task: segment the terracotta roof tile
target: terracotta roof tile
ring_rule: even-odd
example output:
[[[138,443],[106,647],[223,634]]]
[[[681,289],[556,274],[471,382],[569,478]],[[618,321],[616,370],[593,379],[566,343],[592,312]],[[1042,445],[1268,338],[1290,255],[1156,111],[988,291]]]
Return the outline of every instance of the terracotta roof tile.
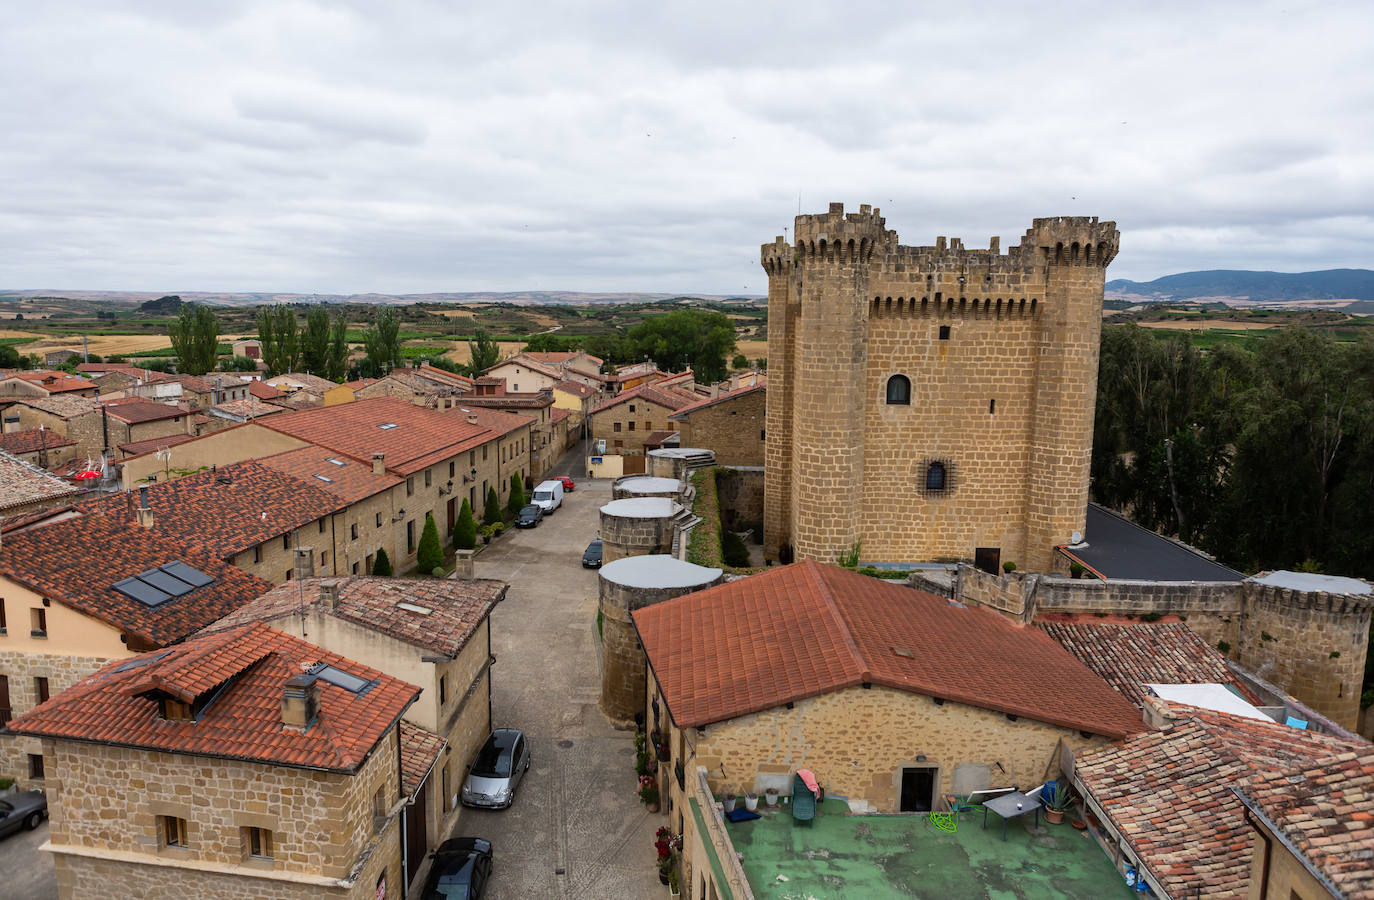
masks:
[[[98,386],[93,382],[83,377],[59,371],[36,370],[16,373],[0,381],[19,380],[39,387],[53,395],[76,391],[96,390]]]
[[[249,395],[260,400],[270,400],[275,399],[281,396],[282,392],[274,386],[266,383],[260,380],[252,380],[249,384]]]
[[[418,579],[345,576],[305,579],[281,585],[208,627],[206,632],[255,621],[266,622],[299,613],[303,603],[311,609],[455,659],[496,604],[505,597],[508,585],[495,580]],[[332,608],[323,591],[329,585],[338,586],[338,608]],[[402,608],[401,603],[427,611]]]
[[[51,501],[77,494],[78,488],[47,471],[5,451],[0,451],[0,511],[37,502]]]
[[[762,392],[766,390],[766,385],[761,384],[741,388],[731,391],[722,393],[714,398],[705,398],[692,403],[680,409],[668,418],[676,420],[684,419],[698,410],[747,395],[756,392]]]
[[[265,381],[270,384],[288,392],[303,389],[316,394],[321,394],[338,386],[335,382],[306,373],[291,372],[276,376]]]
[[[64,419],[69,419],[96,411],[102,406],[95,398],[80,396],[55,396],[53,397],[28,397],[6,398],[6,401],[10,401],[44,411]]]
[[[350,772],[355,772],[419,694],[419,688],[264,625],[255,624],[199,638],[129,660],[117,660],[8,725],[13,731],[36,736],[97,742],[149,750]],[[321,662],[375,684],[356,694],[319,677],[320,711],[312,726],[302,732],[282,726],[281,709],[285,682]],[[195,720],[167,720],[158,716],[158,704],[145,691],[204,701],[217,690]]]
[[[695,402],[695,398],[688,392],[675,388],[659,389],[653,386],[641,386],[621,393],[596,407],[592,412],[598,413],[633,399],[641,399],[675,412],[680,410]]]
[[[136,424],[187,416],[189,411],[177,406],[140,398],[126,398],[104,402],[109,418],[132,424]]]
[[[1075,762],[1075,777],[1111,820],[1144,865],[1169,892],[1182,897],[1197,889],[1206,897],[1245,897],[1253,846],[1253,829],[1245,822],[1242,804],[1231,788],[1255,774],[1311,763],[1368,745],[1259,720],[1174,705],[1192,715],[1173,726],[1080,755]]]
[[[148,486],[148,497],[156,531],[176,535],[190,535],[224,559],[333,513],[348,504],[341,497],[294,478],[284,478],[281,472],[252,459]],[[94,498],[82,502],[86,508],[123,519],[133,519],[131,496],[120,494]]]
[[[402,719],[400,730],[401,787],[403,796],[413,800],[433,769],[448,741],[439,735]]]
[[[1374,746],[1327,759],[1313,765],[1257,776],[1238,789],[1243,800],[1261,815],[1315,866],[1344,897],[1350,900],[1374,900]]]
[[[1043,622],[1036,624],[1136,705],[1143,706],[1147,696],[1144,684],[1237,684],[1223,656],[1183,623],[1107,624],[1087,624]]]
[[[559,408],[561,409],[553,409],[551,416],[551,424],[557,424],[568,418],[571,415],[569,410]]]
[[[565,380],[555,386],[555,390],[560,390],[567,393],[571,393],[583,399],[593,396],[597,393],[596,389],[577,381]]]
[[[7,534],[0,546],[0,572],[49,598],[158,645],[172,644],[272,589],[271,584],[219,560],[204,549],[179,539],[104,516],[87,514]],[[214,578],[214,582],[152,608],[113,589],[114,583],[173,561],[180,561]]]
[[[807,560],[654,605],[634,612],[635,624],[676,723],[683,728],[704,725],[868,682],[1113,737],[1145,730],[1138,710],[1039,629],[1016,625],[987,609],[965,608],[929,594]]]
[[[126,443],[118,445],[118,449],[123,453],[126,458],[171,447],[195,439],[195,435],[185,434],[178,434]]]
[[[402,482],[401,477],[388,473],[376,475],[371,466],[347,456],[334,453],[327,448],[312,445],[257,459],[263,466],[279,471],[311,486],[335,495],[348,503],[354,503],[386,490]]]
[[[37,452],[45,448],[49,450],[76,445],[76,441],[48,429],[35,428],[6,433],[0,436],[0,449],[13,454]]]
[[[503,366],[511,364],[521,365],[535,372],[557,380],[562,380],[564,376],[563,372],[555,366],[548,365],[522,352],[508,358],[483,371],[490,372]]]
[[[387,470],[409,475],[494,439],[498,435],[480,423],[473,426],[454,416],[452,411],[429,410],[397,398],[382,397],[297,412],[293,415],[272,417],[263,421],[261,425],[370,463],[373,453],[385,453]]]

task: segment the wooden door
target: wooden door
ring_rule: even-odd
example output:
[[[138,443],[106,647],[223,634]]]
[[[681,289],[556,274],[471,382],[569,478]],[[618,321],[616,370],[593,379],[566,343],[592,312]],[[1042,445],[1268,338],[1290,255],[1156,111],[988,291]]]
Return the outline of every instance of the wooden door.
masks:
[[[415,801],[407,807],[405,812],[407,859],[406,884],[410,884],[426,857],[429,847],[427,829],[426,800],[430,785],[427,781],[418,792]]]

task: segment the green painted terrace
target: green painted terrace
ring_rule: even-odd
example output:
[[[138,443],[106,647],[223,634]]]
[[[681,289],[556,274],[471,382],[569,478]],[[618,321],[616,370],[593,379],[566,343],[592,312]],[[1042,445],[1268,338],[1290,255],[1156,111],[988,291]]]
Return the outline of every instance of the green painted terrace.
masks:
[[[794,824],[788,806],[760,807],[761,819],[725,825],[754,894],[760,900],[827,900],[831,898],[870,900],[893,897],[915,897],[957,900],[961,898],[1107,900],[1135,896],[1093,839],[1067,824],[1034,826],[1033,819],[1009,821],[1004,843],[1000,818],[990,813],[984,830],[982,808],[962,813],[955,834],[940,833],[924,815],[878,816],[849,814],[844,800],[825,799],[812,825]]]

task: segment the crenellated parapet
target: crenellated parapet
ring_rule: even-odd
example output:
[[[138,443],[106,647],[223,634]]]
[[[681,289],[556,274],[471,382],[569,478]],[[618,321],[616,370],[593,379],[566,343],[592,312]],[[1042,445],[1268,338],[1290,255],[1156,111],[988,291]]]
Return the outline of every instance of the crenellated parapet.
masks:
[[[1032,256],[1036,261],[1046,264],[1105,268],[1115,257],[1119,248],[1120,235],[1114,221],[1100,222],[1097,217],[1037,217],[1023,237],[1020,246],[1012,250],[1023,256]]]

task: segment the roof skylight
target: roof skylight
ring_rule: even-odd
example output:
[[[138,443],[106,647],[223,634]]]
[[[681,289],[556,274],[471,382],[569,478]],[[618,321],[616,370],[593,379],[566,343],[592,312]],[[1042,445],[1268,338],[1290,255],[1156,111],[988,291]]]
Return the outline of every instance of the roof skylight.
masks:
[[[198,588],[213,583],[215,578],[177,560],[114,583],[113,589],[150,607],[156,607],[172,599],[185,595]]]
[[[325,461],[340,467],[347,465],[343,460],[331,457],[327,457]]]
[[[397,603],[396,606],[401,609],[425,615],[430,615],[433,611],[431,608],[403,601]]]
[[[383,423],[377,426],[382,430],[389,430],[397,428],[399,426],[395,423]]]
[[[346,672],[326,663],[317,663],[306,670],[309,674],[356,694],[361,694],[376,684],[377,682],[364,679]]]
[[[313,477],[324,482],[333,483],[334,479],[328,477],[324,475],[316,473]]]

